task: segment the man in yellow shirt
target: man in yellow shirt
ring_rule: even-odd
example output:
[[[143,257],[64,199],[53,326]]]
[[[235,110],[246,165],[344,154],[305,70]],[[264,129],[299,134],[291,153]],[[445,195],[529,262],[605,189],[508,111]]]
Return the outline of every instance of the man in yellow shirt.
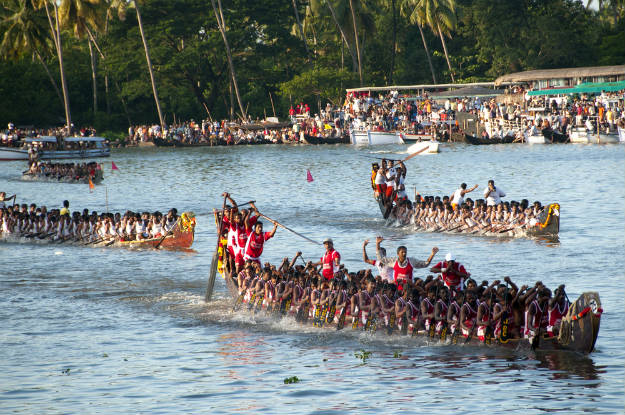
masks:
[[[64,200],[63,203],[63,207],[60,211],[60,215],[70,215],[69,206],[69,202],[68,200]]]

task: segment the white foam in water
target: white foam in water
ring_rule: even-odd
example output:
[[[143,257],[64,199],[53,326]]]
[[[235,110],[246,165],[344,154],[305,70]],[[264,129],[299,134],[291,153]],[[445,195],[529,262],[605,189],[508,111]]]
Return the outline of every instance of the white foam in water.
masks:
[[[54,254],[57,255],[63,255],[63,251],[55,251]]]

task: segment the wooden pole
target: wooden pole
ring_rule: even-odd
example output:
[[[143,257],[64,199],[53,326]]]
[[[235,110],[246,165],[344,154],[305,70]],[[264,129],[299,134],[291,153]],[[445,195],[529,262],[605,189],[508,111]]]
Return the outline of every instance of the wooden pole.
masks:
[[[275,117],[276,117],[276,113],[274,103],[272,97],[271,92],[269,92],[269,95],[272,107],[273,115]]]

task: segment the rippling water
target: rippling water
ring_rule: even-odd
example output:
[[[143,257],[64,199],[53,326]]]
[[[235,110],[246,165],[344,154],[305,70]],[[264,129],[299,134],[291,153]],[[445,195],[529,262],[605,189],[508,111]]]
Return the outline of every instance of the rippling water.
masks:
[[[451,144],[438,155],[419,156],[409,161],[407,185],[423,194],[450,194],[462,181],[484,187],[491,177],[507,192],[509,198],[560,202],[562,209],[560,243],[410,232],[384,227],[368,184],[370,156],[387,154],[401,157],[406,148],[357,149],[347,146],[262,146],[227,148],[115,150],[112,158],[121,170],[112,174],[107,167],[104,184],[90,194],[87,185],[19,182],[25,163],[0,163],[0,190],[18,194],[18,201],[58,206],[67,198],[73,207],[105,211],[108,190],[108,210],[166,210],[172,206],[196,212],[198,223],[193,252],[139,251],[68,246],[0,243],[0,323],[0,413],[291,413],[295,414],[394,413],[622,413],[624,406],[625,321],[617,315],[625,309],[624,279],[625,157],[624,146],[506,146],[472,147]],[[493,348],[442,346],[415,340],[299,327],[287,319],[277,322],[232,312],[223,281],[216,282],[216,301],[206,305],[202,299],[215,242],[212,209],[221,206],[223,190],[229,190],[238,201],[255,199],[262,212],[317,241],[331,235],[349,270],[361,268],[361,240],[381,234],[389,239],[384,246],[408,245],[410,254],[424,259],[433,245],[454,253],[477,279],[495,279],[509,274],[515,281],[531,283],[539,279],[552,287],[565,282],[571,300],[583,291],[596,290],[601,296],[604,313],[596,351],[587,357],[569,353],[521,353]],[[305,260],[320,258],[323,250],[279,228],[276,238],[267,243],[264,258],[275,262],[302,249]],[[353,354],[363,349],[372,353],[365,364]],[[301,382],[285,386],[283,379],[296,375]],[[306,169],[311,169],[315,182],[306,183]]]

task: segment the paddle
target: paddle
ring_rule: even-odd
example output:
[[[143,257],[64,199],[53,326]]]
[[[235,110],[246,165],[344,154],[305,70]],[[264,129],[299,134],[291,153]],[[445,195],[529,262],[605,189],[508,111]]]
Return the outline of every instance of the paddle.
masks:
[[[248,205],[256,202],[253,200],[240,204],[237,204],[237,208]],[[225,209],[225,207],[222,209],[215,210],[215,212],[223,212]]]
[[[411,154],[407,157],[400,161],[405,162],[408,160],[409,160],[419,154],[429,149],[429,146],[427,146],[416,152]]]
[[[501,321],[502,323],[501,327],[501,331],[498,339],[499,343],[507,343],[509,340],[509,327],[508,304],[508,283],[506,280],[506,290],[504,295],[505,301],[504,303],[505,307],[501,317]]]
[[[111,241],[106,243],[104,246],[106,246],[106,247],[111,245],[115,243],[116,241],[116,239],[114,239]]]
[[[212,258],[207,287],[205,298],[205,302],[209,302],[212,296],[218,265],[219,255],[219,249],[221,241],[221,233],[223,225],[223,221],[224,215],[222,214],[220,218],[219,225],[217,231],[217,243],[215,251]],[[223,199],[222,212],[225,210],[227,198],[227,192]],[[225,269],[226,257],[226,253],[224,250],[224,259],[223,257],[224,271]]]
[[[387,334],[390,335],[392,334],[395,324],[396,317],[394,312],[391,312],[389,316],[389,321],[387,327]]]
[[[477,321],[473,321],[473,324],[469,333],[466,339],[465,340],[464,344],[467,344],[472,338],[474,332],[477,325]]]
[[[286,230],[291,232],[300,237],[308,241],[317,245],[323,245],[291,229],[282,224],[277,221],[270,218],[263,214],[259,213],[259,215],[263,217],[276,225],[280,226]]]
[[[337,322],[337,326],[336,331],[341,330],[343,329],[345,324],[346,312],[347,306],[345,305],[342,309],[341,313]]]
[[[159,241],[154,247],[154,249],[158,249],[165,239],[168,236],[173,234],[173,229],[169,231],[159,240]],[[175,224],[174,226],[176,226]]]

